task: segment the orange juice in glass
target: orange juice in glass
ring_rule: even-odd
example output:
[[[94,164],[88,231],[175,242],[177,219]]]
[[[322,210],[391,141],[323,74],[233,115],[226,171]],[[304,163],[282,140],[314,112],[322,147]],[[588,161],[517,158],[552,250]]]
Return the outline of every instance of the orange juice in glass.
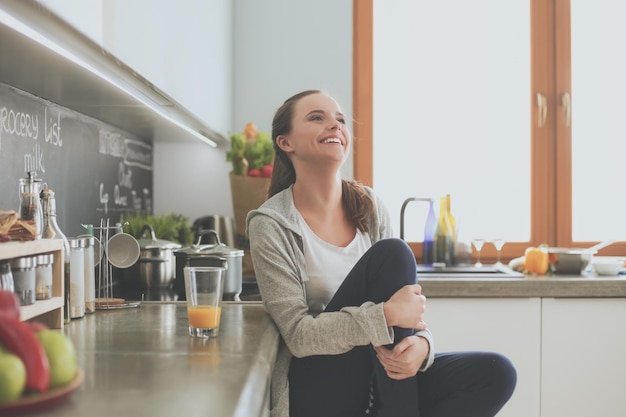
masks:
[[[221,318],[221,305],[223,292],[225,267],[184,267],[184,273],[185,288],[187,301],[187,310],[189,330],[190,336],[204,338],[213,337],[218,335]]]

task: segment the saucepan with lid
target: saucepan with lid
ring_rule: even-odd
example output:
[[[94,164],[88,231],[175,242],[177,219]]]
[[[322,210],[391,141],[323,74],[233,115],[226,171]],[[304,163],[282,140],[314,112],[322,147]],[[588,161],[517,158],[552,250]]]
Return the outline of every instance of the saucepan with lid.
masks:
[[[157,238],[151,225],[147,224],[143,226],[141,238],[138,241],[140,248],[140,256],[138,262],[139,276],[142,287],[146,289],[163,288],[167,288],[172,285],[175,275],[175,264],[174,251],[183,247],[180,244]]]
[[[230,247],[221,242],[216,231],[211,229],[199,232],[197,242],[190,247],[180,249],[174,252],[176,259],[176,276],[174,282],[174,288],[180,300],[185,300],[184,276],[183,271],[185,266],[219,266],[226,267],[224,286],[223,300],[228,301],[240,301],[239,297],[242,291],[242,259],[245,251],[239,249]],[[208,244],[200,244],[204,235],[211,235],[216,243]]]

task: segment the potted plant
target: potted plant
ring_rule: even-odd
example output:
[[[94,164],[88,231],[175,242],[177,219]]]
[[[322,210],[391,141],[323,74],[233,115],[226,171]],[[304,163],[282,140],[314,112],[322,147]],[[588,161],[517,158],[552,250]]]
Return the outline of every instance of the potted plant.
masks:
[[[269,133],[258,131],[254,123],[248,122],[242,133],[234,133],[230,135],[231,149],[226,155],[227,161],[231,162],[233,168],[230,174],[231,193],[235,220],[236,237],[237,247],[244,250],[243,267],[243,276],[253,276],[253,271],[249,253],[249,243],[245,234],[245,220],[248,212],[259,207],[266,199],[271,175],[273,170],[274,153],[273,144]]]

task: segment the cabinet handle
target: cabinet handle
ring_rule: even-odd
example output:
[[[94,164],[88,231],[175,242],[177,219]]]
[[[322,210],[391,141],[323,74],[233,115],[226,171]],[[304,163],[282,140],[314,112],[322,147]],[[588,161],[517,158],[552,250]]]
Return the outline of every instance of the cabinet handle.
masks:
[[[565,120],[565,127],[568,128],[571,126],[571,97],[569,93],[565,93],[561,95],[561,104],[563,108],[563,112]]]
[[[541,128],[544,126],[546,117],[547,115],[547,101],[545,96],[541,93],[537,93],[537,97],[538,117],[538,127]]]

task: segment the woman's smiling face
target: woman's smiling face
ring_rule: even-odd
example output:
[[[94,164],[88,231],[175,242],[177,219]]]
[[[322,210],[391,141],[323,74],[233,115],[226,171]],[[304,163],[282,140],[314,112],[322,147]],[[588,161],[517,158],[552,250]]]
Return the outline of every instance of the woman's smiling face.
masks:
[[[347,157],[351,141],[351,136],[344,116],[335,100],[321,92],[303,97],[295,104],[290,133],[277,137],[277,142],[282,149],[289,154],[292,160],[313,161],[329,160],[343,163]]]

